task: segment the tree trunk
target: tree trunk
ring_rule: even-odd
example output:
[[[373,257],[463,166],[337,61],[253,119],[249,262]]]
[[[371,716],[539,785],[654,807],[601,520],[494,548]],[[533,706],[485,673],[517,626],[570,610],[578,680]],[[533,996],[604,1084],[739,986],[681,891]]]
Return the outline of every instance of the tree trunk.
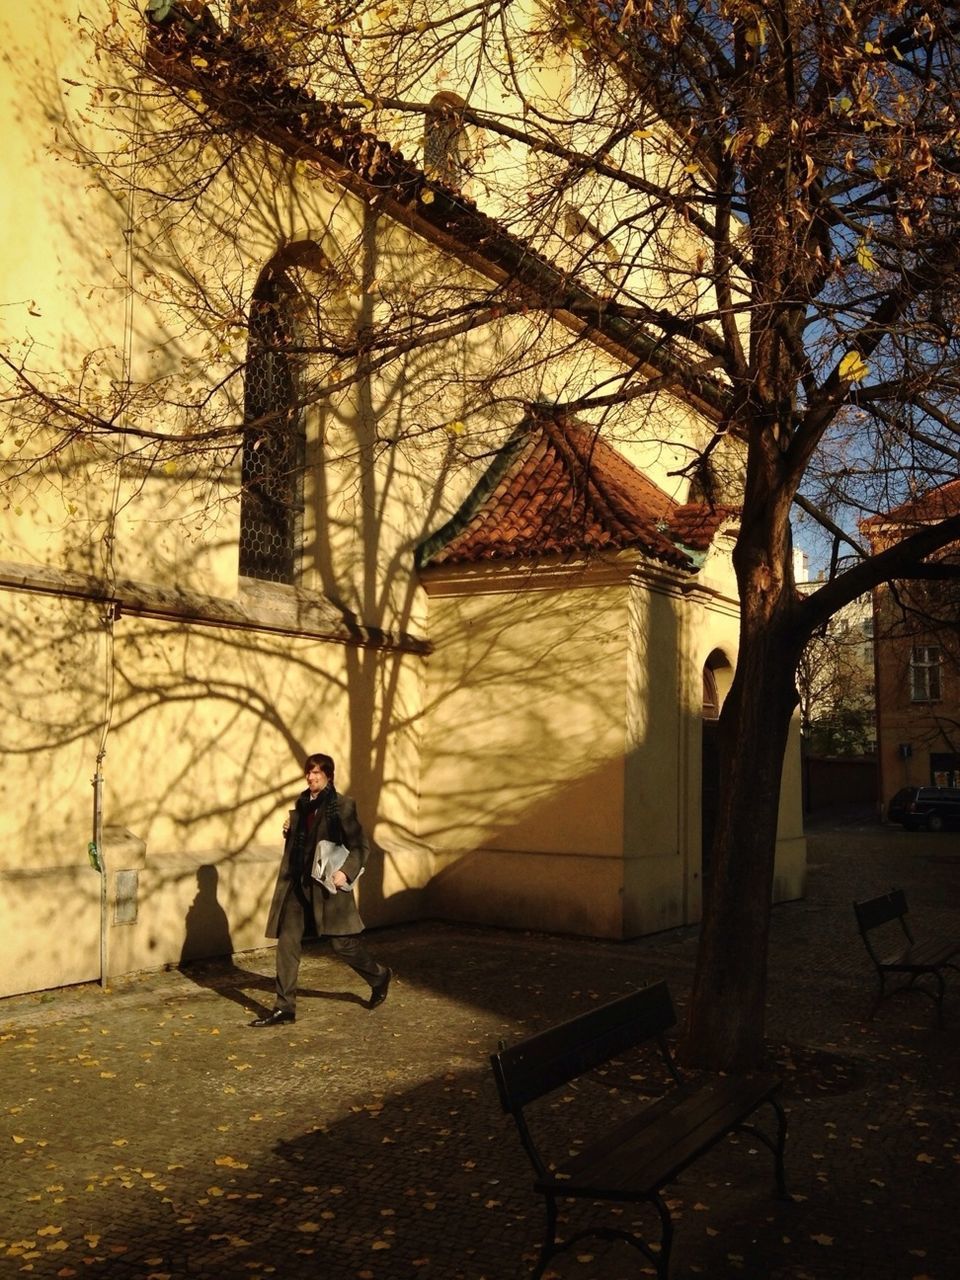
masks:
[[[745,608],[735,677],[720,718],[720,794],[708,881],[704,886],[704,911],[687,1035],[681,1054],[686,1062],[713,1070],[745,1070],[757,1066],[763,1055],[768,940],[781,777],[786,742],[797,697],[795,689],[796,643],[784,618],[790,611],[785,598],[781,607],[764,614]],[[781,590],[792,593],[792,582]]]

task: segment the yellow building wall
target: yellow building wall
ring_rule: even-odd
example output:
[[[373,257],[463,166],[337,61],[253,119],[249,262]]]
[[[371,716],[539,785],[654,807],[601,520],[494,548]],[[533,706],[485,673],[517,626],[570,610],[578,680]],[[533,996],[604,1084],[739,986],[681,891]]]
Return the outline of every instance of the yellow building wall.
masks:
[[[423,854],[408,837],[416,822],[417,722],[421,685],[420,656],[308,638],[124,615],[106,622],[98,604],[21,591],[0,591],[3,654],[12,677],[0,698],[0,935],[4,940],[0,995],[100,977],[100,877],[88,864],[88,844],[94,835],[94,776],[102,743],[103,853],[107,867],[107,974],[116,974],[259,946],[282,845],[282,818],[303,785],[300,765],[307,753],[325,749],[337,758],[339,787],[354,795],[375,850],[359,889],[361,910],[371,925],[414,916],[426,874]]]
[[[374,458],[372,445],[396,404],[396,389],[384,379],[327,416],[311,413],[302,583],[296,588],[239,580],[236,432],[223,454],[200,451],[171,462],[137,437],[63,444],[63,421],[15,416],[3,428],[3,456],[57,446],[49,465],[24,476],[10,463],[0,511],[0,640],[10,676],[0,694],[0,995],[100,977],[100,878],[88,863],[98,751],[103,755],[102,854],[107,861],[106,966],[109,975],[262,944],[266,909],[279,857],[281,817],[302,785],[300,766],[306,752],[327,749],[339,762],[338,783],[355,795],[376,851],[359,890],[368,924],[411,918],[430,871],[429,856],[415,844],[421,658],[401,641],[351,639],[343,610],[376,632],[416,631],[418,599],[411,549],[431,512],[423,459]],[[0,15],[6,60],[0,69],[0,98],[12,127],[0,184],[7,248],[0,263],[0,329],[5,355],[57,390],[83,385],[77,407],[112,409],[117,381],[148,389],[117,421],[180,432],[196,424],[161,403],[171,389],[198,400],[245,357],[244,311],[263,265],[286,240],[314,235],[335,263],[342,244],[372,243],[362,202],[342,198],[258,147],[211,186],[197,218],[171,232],[124,183],[111,190],[96,165],[79,163],[83,146],[102,152],[116,142],[111,126],[130,122],[123,105],[88,93],[91,51],[82,20],[60,0],[43,0]],[[242,378],[235,371],[214,401],[209,422],[236,423],[242,414]],[[210,315],[192,316],[182,301],[195,289],[209,289]],[[87,31],[106,28],[110,6],[86,6]],[[368,306],[353,290],[342,304],[354,325]],[[134,144],[150,137],[146,111]],[[130,9],[131,30],[142,30],[142,16]],[[399,271],[402,249],[384,253]]]
[[[692,725],[699,725],[699,691],[688,687],[689,646],[695,637],[688,617],[689,607],[674,582],[663,576],[653,587],[638,583],[631,585],[629,630],[626,635],[628,671],[626,709],[628,747],[623,764],[625,778],[624,875],[625,880],[623,937],[655,932],[693,920],[685,892],[692,861],[699,857],[698,833],[688,831],[688,815],[698,778],[699,750],[688,743]]]
[[[92,780],[102,757],[108,975],[261,944],[283,813],[300,787],[300,764],[307,751],[330,750],[377,847],[359,894],[366,923],[380,924],[425,914],[618,937],[694,919],[695,774],[699,621],[669,593],[637,594],[620,565],[606,580],[541,566],[528,581],[426,597],[412,568],[415,545],[452,515],[514,423],[474,375],[506,359],[518,373],[498,389],[512,404],[575,396],[623,366],[559,327],[507,316],[378,372],[308,414],[303,566],[296,588],[239,579],[236,427],[241,421],[246,311],[260,271],[285,243],[315,239],[343,287],[332,301],[348,337],[412,297],[450,304],[491,285],[363,203],[254,142],[212,180],[188,220],[167,224],[128,183],[110,184],[89,156],[117,143],[113,127],[134,125],[132,160],[145,164],[150,104],[131,117],[130,98],[91,97],[89,31],[107,25],[110,7],[41,0],[0,14],[0,104],[9,123],[0,191],[7,249],[0,261],[0,338],[7,356],[56,389],[73,388],[77,407],[115,411],[118,386],[138,391],[115,421],[182,433],[202,426],[225,429],[225,447],[171,460],[137,437],[65,440],[41,414],[5,422],[0,462],[24,448],[58,445],[46,468],[18,476],[0,505],[0,636],[7,675],[0,696],[0,994],[90,980],[100,975],[100,880],[86,858],[94,832]],[[688,482],[677,475],[707,425],[664,393],[623,411],[608,438],[681,502]],[[155,185],[180,180],[181,154],[131,172]],[[137,39],[142,19],[132,8],[123,17]],[[170,407],[180,392],[204,413]],[[194,314],[187,303],[200,294],[210,309]]]
[[[582,569],[552,582],[535,568],[509,584],[481,572],[472,587],[443,587],[430,580],[430,635],[435,648],[427,663],[421,793],[421,833],[436,851],[437,868],[428,896],[430,910],[446,918],[609,936],[620,936],[622,872],[626,588],[622,583],[594,586]]]
[[[629,559],[564,569],[554,565],[428,569],[423,577],[430,599],[430,635],[436,646],[426,665],[420,833],[435,850],[437,869],[428,894],[429,910],[445,918],[618,938],[639,936],[699,920],[702,907],[702,672],[708,657],[720,651],[729,661],[728,689],[736,659],[738,613],[729,561],[719,551],[712,553],[696,586],[650,565],[631,576]],[[805,850],[800,803],[798,736],[792,731],[784,768],[773,897],[778,902],[802,896],[805,882]]]

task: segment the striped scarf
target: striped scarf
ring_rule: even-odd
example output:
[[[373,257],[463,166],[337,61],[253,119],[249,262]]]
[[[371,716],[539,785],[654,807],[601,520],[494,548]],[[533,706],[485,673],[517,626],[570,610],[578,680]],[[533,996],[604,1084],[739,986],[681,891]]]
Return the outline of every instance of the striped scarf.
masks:
[[[307,789],[298,797],[295,806],[299,819],[291,852],[290,870],[294,886],[299,887],[310,883],[314,849],[316,842],[316,831],[322,815],[326,814],[327,838],[337,843],[343,843],[343,830],[339,807],[339,797],[332,782],[328,782],[327,786],[313,798]]]

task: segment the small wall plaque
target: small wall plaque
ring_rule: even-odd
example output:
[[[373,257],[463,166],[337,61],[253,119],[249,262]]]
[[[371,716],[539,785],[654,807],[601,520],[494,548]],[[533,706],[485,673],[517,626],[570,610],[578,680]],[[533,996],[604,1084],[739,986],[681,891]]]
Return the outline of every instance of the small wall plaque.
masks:
[[[138,903],[138,888],[139,872],[135,870],[124,870],[116,872],[116,890],[114,924],[128,924],[135,923],[137,919]]]

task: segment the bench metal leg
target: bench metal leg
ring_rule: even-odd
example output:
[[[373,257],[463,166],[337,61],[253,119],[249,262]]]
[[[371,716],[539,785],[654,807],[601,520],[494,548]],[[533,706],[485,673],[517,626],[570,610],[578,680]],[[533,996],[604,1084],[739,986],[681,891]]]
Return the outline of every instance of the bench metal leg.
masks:
[[[941,972],[937,971],[935,975],[938,984],[937,1005],[937,1017],[938,1027],[942,1027],[943,1021],[943,1003],[945,992],[945,984],[943,976]]]
[[[557,1211],[556,1198],[545,1192],[547,1219],[545,1238],[531,1280],[540,1280],[550,1260],[557,1255],[565,1252],[582,1240],[593,1238],[624,1241],[639,1251],[656,1268],[657,1280],[668,1280],[669,1265],[673,1238],[673,1225],[669,1211],[659,1195],[655,1193],[647,1198],[657,1210],[661,1223],[661,1240],[659,1252],[655,1252],[640,1236],[624,1229],[609,1227],[587,1228],[561,1241],[556,1240]],[[628,1201],[635,1205],[643,1202],[637,1201]]]
[[[532,1280],[539,1280],[549,1260],[558,1249],[556,1241],[557,1207],[555,1197],[545,1192],[546,1208],[546,1224],[544,1241],[540,1251],[538,1262],[533,1274]]]
[[[945,982],[942,970],[949,969],[960,973],[960,968],[952,962],[946,962],[934,969],[928,970],[936,979],[938,986],[937,994],[933,997],[936,1001],[937,1007],[937,1016],[938,1028],[943,1026],[943,1006],[945,994]],[[923,975],[914,975],[915,978]],[[923,991],[922,987],[916,989]]]
[[[774,1110],[777,1120],[777,1135],[775,1141],[765,1131],[750,1123],[744,1123],[737,1126],[735,1131],[747,1133],[765,1145],[773,1153],[778,1197],[789,1202],[792,1198],[786,1188],[784,1157],[787,1132],[787,1120],[785,1112],[779,1100],[771,1097],[766,1100]]]
[[[881,993],[874,1004],[869,1016],[873,1017],[885,997],[914,992],[933,1000],[937,1009],[937,1026],[943,1027],[943,1005],[946,991],[944,977],[941,971],[944,968],[958,969],[956,965],[948,964],[936,968],[932,968],[912,973],[908,980],[886,990],[881,979]],[[936,991],[932,991],[920,984],[920,980],[929,976],[935,980],[937,987]]]
[[[778,1194],[781,1199],[787,1200],[791,1199],[786,1186],[784,1159],[785,1147],[787,1132],[787,1118],[783,1107],[778,1099],[770,1098],[770,1103],[776,1113],[778,1130],[775,1154],[775,1166]]]
[[[883,970],[878,970],[879,982],[879,992],[871,1016],[873,1016],[887,995],[885,974]]]
[[[652,1198],[661,1220],[661,1246],[659,1256],[656,1260],[657,1280],[668,1280],[670,1260],[673,1240],[673,1224],[669,1211],[658,1193]]]

